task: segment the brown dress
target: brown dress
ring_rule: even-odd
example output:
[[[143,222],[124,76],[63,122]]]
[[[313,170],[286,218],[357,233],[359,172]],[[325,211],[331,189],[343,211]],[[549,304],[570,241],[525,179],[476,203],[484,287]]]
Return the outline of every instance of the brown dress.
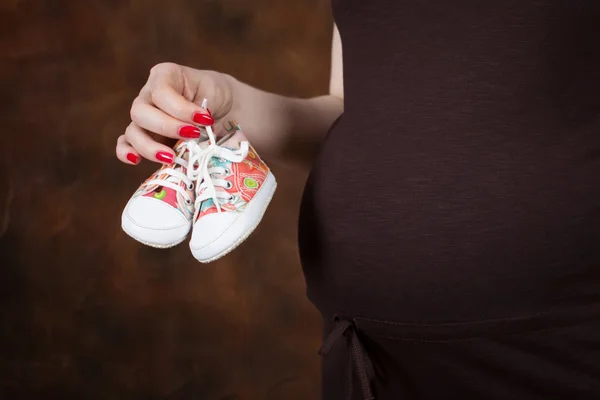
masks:
[[[309,297],[325,316],[323,390],[325,400],[378,398],[384,400],[467,398],[480,399],[600,399],[600,1],[593,0],[333,0],[333,8],[344,46],[345,112],[328,135],[307,184],[300,214],[299,244]]]

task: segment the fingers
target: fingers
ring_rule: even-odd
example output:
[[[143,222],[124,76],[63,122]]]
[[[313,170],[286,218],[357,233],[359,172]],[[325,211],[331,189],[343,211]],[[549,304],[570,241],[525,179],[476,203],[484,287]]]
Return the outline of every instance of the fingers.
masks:
[[[132,122],[125,131],[124,140],[126,144],[122,146],[127,151],[127,144],[136,152],[143,157],[152,161],[168,164],[172,163],[175,155],[171,148],[154,140],[146,131]],[[119,145],[117,151],[121,151]]]
[[[188,100],[175,90],[172,86],[165,84],[161,84],[151,89],[150,98],[152,104],[165,113],[178,120],[187,123],[193,123],[206,126],[213,125],[214,120],[208,111],[202,108],[196,104]]]
[[[117,140],[116,153],[117,158],[124,163],[133,165],[137,165],[141,161],[141,157],[137,151],[126,141],[125,135],[120,135]]]
[[[116,151],[118,159],[129,164],[138,164],[142,157],[150,160],[169,164],[173,162],[174,150],[162,143],[174,139],[193,139],[202,136],[198,125],[205,126],[214,125],[215,121],[210,112],[202,106],[192,101],[198,96],[206,91],[207,84],[203,84],[204,90],[200,90],[199,85],[201,71],[188,70],[176,64],[170,63],[161,63],[152,68],[148,81],[132,104],[130,112],[132,121],[124,133],[117,141]],[[191,80],[192,75],[197,78]],[[212,81],[209,79],[202,82]]]
[[[162,136],[175,139],[191,139],[200,137],[201,133],[199,128],[191,124],[188,124],[176,119],[146,102],[142,99],[138,97],[133,103],[130,114],[133,122],[138,126],[150,132],[156,133]]]

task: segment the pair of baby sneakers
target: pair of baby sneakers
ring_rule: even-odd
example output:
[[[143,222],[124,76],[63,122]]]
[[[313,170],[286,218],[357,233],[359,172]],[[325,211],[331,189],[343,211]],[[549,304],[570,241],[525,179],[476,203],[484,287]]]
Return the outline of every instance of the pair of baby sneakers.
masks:
[[[172,164],[164,165],[144,182],[129,200],[122,214],[122,228],[129,236],[146,245],[159,248],[170,248],[182,242],[192,233],[189,245],[193,256],[198,260],[205,263],[213,261],[232,251],[248,237],[259,224],[275,192],[277,184],[274,176],[249,143],[239,126],[234,122],[229,122],[230,132],[217,141],[211,127],[202,128],[203,134],[200,138],[178,142],[174,148],[176,155]]]

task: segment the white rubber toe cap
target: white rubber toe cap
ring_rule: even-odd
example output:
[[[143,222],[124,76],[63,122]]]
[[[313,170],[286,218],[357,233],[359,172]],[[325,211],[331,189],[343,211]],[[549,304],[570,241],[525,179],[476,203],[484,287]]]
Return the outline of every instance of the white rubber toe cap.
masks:
[[[226,252],[243,237],[248,229],[245,223],[246,219],[243,214],[231,212],[221,212],[203,216],[195,223],[190,244],[190,248],[193,254],[199,261],[206,262],[213,259]]]
[[[122,215],[122,228],[129,235],[135,239],[145,244],[155,247],[171,247],[179,243],[185,239],[189,233],[191,226],[191,221],[187,219],[182,213],[163,201],[147,197],[140,196],[130,200]]]

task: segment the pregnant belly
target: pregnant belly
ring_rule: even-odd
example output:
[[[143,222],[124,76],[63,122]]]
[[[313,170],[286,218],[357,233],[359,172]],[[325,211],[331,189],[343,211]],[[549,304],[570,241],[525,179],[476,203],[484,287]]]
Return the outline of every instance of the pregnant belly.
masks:
[[[459,153],[448,147],[419,152],[412,148],[389,152],[389,147],[373,144],[344,148],[327,144],[305,190],[300,222],[300,249],[310,297],[321,309],[342,310],[350,314],[414,322],[450,322],[526,316],[600,301],[600,235],[599,186],[597,182],[598,162],[576,163],[569,159],[529,151],[509,152],[497,147],[497,152],[470,151]],[[332,163],[330,159],[339,159],[339,151],[349,163]],[[365,153],[379,156],[361,159]]]

